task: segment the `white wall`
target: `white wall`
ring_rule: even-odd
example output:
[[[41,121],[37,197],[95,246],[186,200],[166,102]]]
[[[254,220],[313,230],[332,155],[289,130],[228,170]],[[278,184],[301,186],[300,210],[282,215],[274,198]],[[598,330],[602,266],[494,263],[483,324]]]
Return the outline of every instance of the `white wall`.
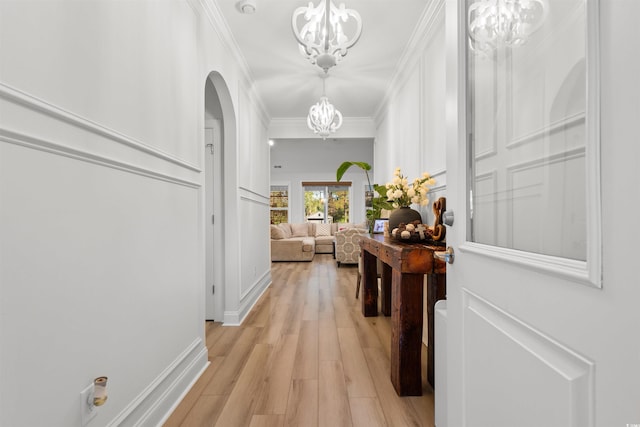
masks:
[[[375,182],[385,183],[391,180],[396,167],[401,168],[402,172],[410,181],[426,172],[436,179],[436,183],[429,193],[430,203],[424,207],[412,206],[421,211],[423,223],[432,224],[433,220],[432,203],[440,197],[446,197],[446,149],[444,116],[445,108],[445,66],[444,17],[443,0],[433,0],[427,9],[415,37],[403,58],[403,62],[398,68],[399,72],[388,92],[387,103],[378,116],[378,131],[375,142]],[[427,320],[425,312],[422,340],[427,341]],[[424,303],[426,308],[426,286]]]
[[[323,140],[319,139],[289,140],[276,140],[274,145],[271,149],[271,185],[289,185],[290,222],[304,222],[304,196],[301,182],[306,181],[336,181],[336,169],[345,161],[356,161],[365,162],[373,166],[373,142],[370,138],[352,139],[331,139]],[[351,222],[360,223],[366,220],[364,197],[367,181],[364,171],[356,166],[351,166],[344,175],[341,181],[352,181],[351,193]],[[373,178],[374,171],[370,170],[369,175],[372,186],[375,182]]]
[[[234,161],[225,172],[226,221],[241,233],[231,235],[226,269],[226,311],[240,321],[269,282],[268,236],[255,230],[268,228],[268,165],[255,160],[268,157],[265,121],[230,47],[221,38],[212,10],[204,13],[198,0],[181,1],[91,2],[0,2],[0,230],[0,426],[80,426],[80,393],[96,376],[108,375],[109,400],[90,425],[157,425],[208,362],[204,337],[204,261],[202,176],[205,78],[214,70],[222,76],[234,119],[225,155]],[[245,168],[247,152],[253,161]],[[264,225],[256,224],[256,217],[264,218]]]

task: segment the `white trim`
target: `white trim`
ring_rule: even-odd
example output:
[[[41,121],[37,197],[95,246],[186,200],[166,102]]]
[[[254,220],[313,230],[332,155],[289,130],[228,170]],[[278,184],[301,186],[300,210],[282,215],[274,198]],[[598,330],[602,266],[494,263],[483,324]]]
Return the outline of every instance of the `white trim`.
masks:
[[[592,277],[588,268],[587,262],[517,250],[472,242],[465,242],[459,246],[460,252],[466,252],[484,256],[497,260],[509,263],[513,263],[532,270],[595,287],[600,287],[600,281]]]
[[[155,379],[136,397],[113,419],[109,423],[106,427],[140,426],[153,426],[160,425],[167,416],[167,402],[179,402],[179,396],[183,396],[188,387],[192,385],[208,364],[208,350],[202,339],[198,337]]]
[[[53,105],[43,100],[0,82],[0,97],[15,104],[21,105],[33,111],[41,113],[46,116],[88,131],[142,152],[178,165],[193,171],[200,172],[200,168],[193,164],[144,143],[86,118]]]
[[[391,99],[396,96],[399,88],[405,84],[408,74],[409,76],[414,69],[416,62],[422,59],[425,47],[430,40],[431,33],[442,20],[444,15],[443,10],[445,6],[445,0],[434,0],[428,5],[424,9],[418,23],[404,49],[396,67],[395,72],[390,81],[380,105],[376,109],[373,115],[376,127],[381,125],[389,106]]]
[[[270,202],[270,196],[266,196],[250,189],[242,186],[238,188],[242,192],[247,194],[241,194],[240,197],[241,200],[253,201],[253,202],[264,205],[269,206]],[[255,195],[257,197],[251,197]]]
[[[600,126],[601,118],[600,107],[601,103],[600,80],[600,51],[599,0],[587,1],[587,22],[585,27],[586,35],[587,92],[586,143],[586,197],[587,213],[586,217],[587,223],[587,266],[590,278],[597,287],[602,287],[602,213],[601,190],[601,141]]]
[[[248,314],[261,298],[272,282],[271,280],[270,269],[261,278],[251,289],[242,295],[240,307],[238,311],[225,311],[223,322],[225,326],[240,326]],[[247,302],[251,302],[250,306]]]
[[[574,350],[560,342],[486,299],[464,287],[463,290],[463,316],[466,320],[472,314],[493,328],[492,332],[501,334],[503,338],[512,342],[518,347],[518,351],[524,352],[545,364],[549,370],[554,371],[556,375],[561,376],[570,390],[566,396],[570,399],[571,409],[571,426],[578,427],[593,427],[595,418],[595,362],[583,356]],[[468,354],[471,352],[465,349],[463,353]],[[466,336],[462,345],[466,346]],[[464,420],[471,424],[474,420]]]
[[[159,426],[164,424],[170,417],[173,413],[179,406],[190,391],[205,371],[210,365],[211,363],[207,360],[206,364],[201,368],[197,375],[194,375],[190,382],[184,387],[183,391],[179,396],[169,408],[158,424]]]
[[[122,171],[136,174],[142,176],[174,184],[196,189],[201,187],[200,183],[184,179],[137,166],[100,155],[62,145],[51,141],[47,141],[36,137],[0,128],[0,141],[34,149],[57,155],[63,156],[74,159]]]
[[[540,137],[551,134],[563,128],[577,125],[581,122],[585,121],[586,115],[584,112],[580,112],[574,114],[550,123],[548,125],[536,130],[532,131],[527,134],[513,138],[510,143],[506,144],[506,148],[511,149],[529,142],[531,142]]]
[[[240,80],[244,85],[244,89],[248,92],[252,102],[257,106],[260,113],[260,118],[264,125],[269,122],[271,118],[267,113],[264,103],[255,89],[253,82],[256,81],[241,50],[219,8],[215,1],[199,0],[188,0],[194,10],[202,10],[205,14],[213,30],[219,37],[229,54],[235,59],[242,77]],[[199,5],[200,9],[194,6]]]

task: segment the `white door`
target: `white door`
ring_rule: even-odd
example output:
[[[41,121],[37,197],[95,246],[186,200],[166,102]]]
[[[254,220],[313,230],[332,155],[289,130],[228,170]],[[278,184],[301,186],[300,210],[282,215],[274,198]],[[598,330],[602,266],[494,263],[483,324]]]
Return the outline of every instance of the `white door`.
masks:
[[[445,388],[436,376],[436,426],[507,427],[640,426],[640,309],[640,284],[636,277],[638,231],[635,221],[640,206],[638,184],[640,93],[638,88],[640,33],[635,21],[640,14],[640,1],[551,0],[539,3],[546,7],[541,26],[526,24],[536,30],[520,46],[491,45],[486,30],[491,18],[471,23],[477,31],[474,40],[465,32],[479,9],[464,10],[478,1],[447,0],[447,155],[448,209],[455,213],[455,222],[447,233],[447,242],[456,253],[447,273]],[[541,10],[530,10],[528,20]],[[437,403],[445,401],[446,412]]]
[[[220,229],[222,222],[222,213],[220,200],[222,200],[222,160],[221,143],[222,133],[220,120],[208,119],[205,125],[205,184],[204,188],[205,194],[205,258],[205,320],[212,320],[221,321],[223,317],[223,295],[224,289],[222,280],[223,276],[223,253],[221,249]]]

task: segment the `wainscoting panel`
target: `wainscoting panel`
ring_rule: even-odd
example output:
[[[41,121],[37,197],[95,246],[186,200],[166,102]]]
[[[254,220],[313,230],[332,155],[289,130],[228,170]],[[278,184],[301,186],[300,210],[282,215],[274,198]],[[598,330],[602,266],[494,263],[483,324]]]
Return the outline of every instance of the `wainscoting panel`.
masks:
[[[570,190],[580,187],[580,182],[584,180],[585,172],[585,149],[582,147],[555,155],[510,166],[507,170],[507,193],[511,196],[506,199],[507,237],[508,246],[529,252],[545,254],[584,261],[586,252],[586,212],[583,208],[586,204],[584,192]],[[541,213],[540,205],[547,207]]]
[[[3,118],[0,128],[0,136],[7,142],[96,162],[113,165],[139,173],[150,173],[176,181],[181,181],[193,184],[198,181],[198,176],[201,169],[199,165],[182,159],[74,113],[70,112],[6,85],[0,83],[0,114]],[[197,141],[181,141],[181,143],[197,145]]]
[[[592,396],[594,392],[594,364],[498,307],[467,290],[464,294],[464,343],[466,359],[464,363],[465,417],[470,426],[516,426],[525,427],[554,426],[575,427],[590,426],[593,422]],[[486,399],[473,399],[480,395],[491,395],[493,405],[486,405]],[[544,422],[540,425],[541,415]]]
[[[498,219],[500,198],[505,198],[505,194],[501,195],[498,192],[497,170],[493,170],[476,176],[475,183],[475,191],[473,195],[477,208],[473,214],[473,226],[474,240],[485,242],[491,245],[497,244],[498,238]]]
[[[109,376],[110,401],[97,415],[95,425],[157,425],[168,409],[207,364],[206,351],[199,326],[204,318],[201,258],[201,191],[199,171],[189,164],[147,148],[136,147],[114,139],[121,137],[87,128],[80,119],[60,120],[58,113],[43,113],[32,105],[17,104],[0,96],[0,113],[9,112],[0,125],[0,197],[2,201],[0,228],[2,258],[0,312],[13,324],[10,336],[3,336],[3,364],[13,368],[2,379],[3,390],[38,390],[51,397],[40,403],[40,411],[34,411],[22,392],[3,403],[2,420],[21,420],[24,425],[44,425],[53,419],[55,425],[80,425],[77,394],[97,375]],[[47,347],[47,358],[33,359]]]

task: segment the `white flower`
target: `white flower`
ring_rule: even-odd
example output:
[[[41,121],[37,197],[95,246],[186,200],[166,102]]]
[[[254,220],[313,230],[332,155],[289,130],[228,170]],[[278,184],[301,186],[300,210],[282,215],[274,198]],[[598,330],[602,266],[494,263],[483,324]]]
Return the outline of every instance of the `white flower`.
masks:
[[[427,196],[430,186],[435,185],[435,180],[428,175],[425,171],[420,177],[412,180],[410,184],[408,178],[403,175],[400,168],[394,169],[394,176],[391,182],[388,182],[385,186],[387,190],[386,194],[387,198],[392,204],[394,208],[416,204],[425,205],[429,202]]]

